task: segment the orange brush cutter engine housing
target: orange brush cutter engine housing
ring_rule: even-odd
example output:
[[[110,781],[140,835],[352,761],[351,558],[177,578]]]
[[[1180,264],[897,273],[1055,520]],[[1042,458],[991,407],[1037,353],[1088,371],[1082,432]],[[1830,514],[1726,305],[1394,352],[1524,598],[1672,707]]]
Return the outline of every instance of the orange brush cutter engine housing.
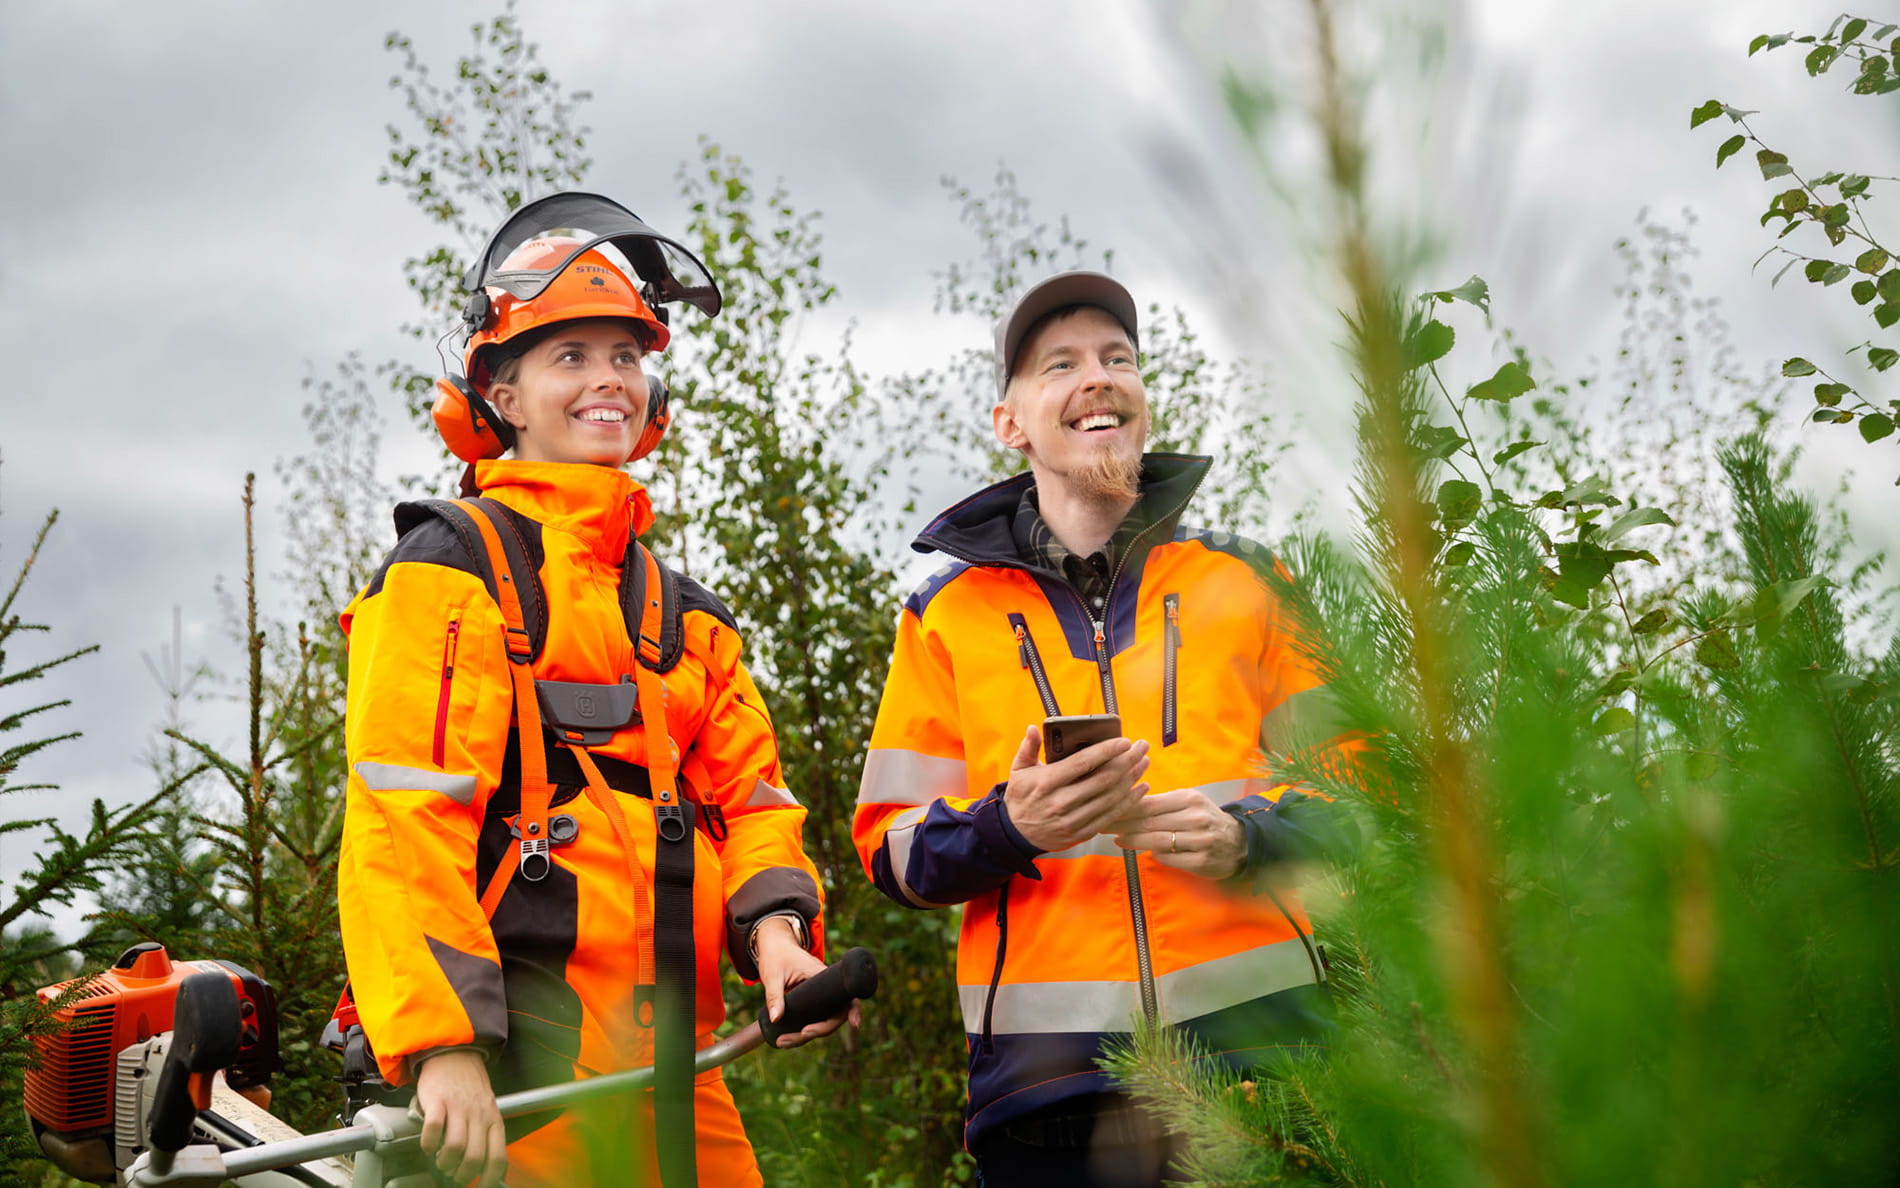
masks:
[[[223,1073],[232,1089],[266,1086],[281,1064],[278,1052],[278,1020],[274,992],[265,980],[233,963],[221,961],[172,961],[162,945],[147,941],[127,949],[109,969],[89,981],[78,979],[38,990],[39,1002],[49,1005],[77,983],[86,982],[79,994],[52,1013],[55,1019],[71,1026],[35,1038],[36,1060],[25,1076],[25,1105],[44,1148],[50,1140],[64,1149],[102,1139],[109,1152],[119,1098],[118,1057],[121,1052],[172,1029],[175,997],[180,983],[193,975],[214,971],[230,978],[238,996],[244,1032],[237,1061]]]

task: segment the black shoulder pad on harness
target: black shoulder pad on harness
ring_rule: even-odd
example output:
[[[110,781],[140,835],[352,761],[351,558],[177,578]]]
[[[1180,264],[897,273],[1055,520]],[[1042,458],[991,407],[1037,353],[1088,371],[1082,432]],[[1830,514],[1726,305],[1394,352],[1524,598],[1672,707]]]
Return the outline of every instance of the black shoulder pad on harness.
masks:
[[[493,500],[482,498],[475,500],[491,511],[522,607],[523,622],[530,638],[532,659],[538,659],[545,646],[548,627],[548,602],[521,525],[535,523]],[[399,538],[430,519],[440,519],[453,528],[492,598],[497,596],[496,576],[490,571],[487,554],[476,526],[465,509],[448,500],[424,500],[398,504],[394,514]],[[647,665],[655,671],[666,672],[676,666],[685,650],[678,577],[664,563],[655,563],[660,576],[661,630],[659,663]],[[646,597],[645,586],[644,544],[630,538],[621,569],[619,599],[629,639],[639,654],[640,610]]]

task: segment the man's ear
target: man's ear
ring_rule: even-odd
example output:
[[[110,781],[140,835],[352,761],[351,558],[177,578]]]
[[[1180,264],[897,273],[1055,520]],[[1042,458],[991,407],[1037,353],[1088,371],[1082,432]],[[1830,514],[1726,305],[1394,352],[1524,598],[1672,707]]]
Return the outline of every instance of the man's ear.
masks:
[[[994,433],[999,442],[1009,448],[1021,450],[1027,446],[1028,438],[1009,403],[1005,401],[993,406],[992,419]]]
[[[489,402],[504,421],[518,430],[526,427],[525,417],[521,412],[517,389],[512,383],[494,383],[486,397]]]

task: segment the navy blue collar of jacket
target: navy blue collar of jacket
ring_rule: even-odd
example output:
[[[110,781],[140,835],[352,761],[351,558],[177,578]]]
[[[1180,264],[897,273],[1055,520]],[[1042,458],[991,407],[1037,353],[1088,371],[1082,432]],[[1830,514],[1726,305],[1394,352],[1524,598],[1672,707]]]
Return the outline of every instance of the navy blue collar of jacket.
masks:
[[[921,553],[940,551],[971,564],[1008,567],[1045,572],[1026,563],[1017,552],[1012,526],[1023,492],[1034,483],[1033,473],[1023,473],[984,488],[938,515],[914,540],[911,547]],[[1135,546],[1141,549],[1170,538],[1185,508],[1212,465],[1211,457],[1168,453],[1144,454],[1139,498],[1151,513],[1152,524]]]

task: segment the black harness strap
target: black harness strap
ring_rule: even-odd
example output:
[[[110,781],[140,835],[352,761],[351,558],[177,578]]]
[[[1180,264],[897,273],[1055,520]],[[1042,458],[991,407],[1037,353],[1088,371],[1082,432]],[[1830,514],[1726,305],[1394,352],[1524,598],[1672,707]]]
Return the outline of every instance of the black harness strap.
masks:
[[[697,1188],[694,1105],[695,973],[693,913],[694,845],[694,805],[678,793],[675,763],[661,760],[662,749],[670,748],[663,697],[652,696],[660,678],[644,664],[649,653],[660,650],[665,603],[672,601],[660,569],[640,543],[632,541],[623,560],[621,592],[632,641],[641,658],[636,664],[649,757],[648,767],[656,826],[654,913],[655,998],[654,1021],[654,1111],[656,1155],[664,1188]]]
[[[684,643],[677,587],[672,576],[637,539],[630,539],[623,557],[619,596],[629,638],[636,654],[634,675],[648,756],[643,768],[625,764],[645,777],[632,790],[653,800],[656,826],[653,914],[654,958],[653,1014],[654,1038],[653,1092],[656,1154],[664,1188],[697,1188],[694,1086],[696,964],[693,919],[695,805],[682,795],[677,776],[677,752],[666,729],[665,692],[659,675],[678,663]],[[492,522],[508,567],[507,582],[519,594],[523,659],[538,658],[545,641],[548,609],[544,589],[508,512],[484,497],[460,505],[442,500],[404,506],[411,517],[404,529],[431,513],[449,522],[467,545],[492,596],[500,594],[503,575],[495,573],[490,550],[472,535],[471,510]],[[547,767],[561,752],[549,750],[539,715],[534,694],[517,695],[517,713],[534,717],[533,741],[521,730],[520,746],[512,755],[518,773],[526,765],[522,749],[538,745],[535,767],[558,779]],[[575,752],[574,768],[594,766],[595,779],[607,785],[592,757]],[[497,902],[507,883],[498,881],[483,897]]]

